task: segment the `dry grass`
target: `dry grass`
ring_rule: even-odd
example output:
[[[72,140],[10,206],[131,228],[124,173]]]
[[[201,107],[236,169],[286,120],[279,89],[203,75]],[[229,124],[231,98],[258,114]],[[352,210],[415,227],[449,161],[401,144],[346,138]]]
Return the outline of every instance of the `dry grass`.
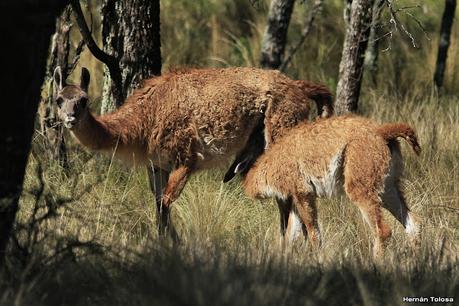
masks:
[[[174,206],[173,219],[180,233],[181,243],[175,246],[157,238],[154,204],[144,169],[129,169],[105,156],[89,153],[74,146],[69,148],[71,169],[66,173],[55,161],[48,160],[40,153],[42,140],[38,134],[34,141],[35,151],[30,157],[18,224],[19,245],[27,248],[10,259],[13,273],[0,279],[0,305],[242,305],[403,305],[402,296],[450,296],[459,302],[459,186],[459,100],[452,96],[439,97],[429,90],[432,65],[431,47],[436,43],[433,33],[431,41],[424,41],[423,49],[416,51],[395,40],[393,51],[382,55],[379,89],[372,89],[364,83],[361,104],[361,113],[378,121],[406,121],[416,128],[424,152],[417,158],[405,145],[406,173],[403,183],[410,207],[423,218],[424,224],[421,247],[413,251],[406,240],[402,227],[387,213],[393,232],[385,260],[376,264],[371,257],[371,236],[357,209],[345,198],[319,201],[319,219],[325,245],[319,252],[312,252],[307,244],[299,243],[286,252],[279,247],[277,206],[271,201],[251,201],[245,197],[238,181],[221,184],[223,173],[220,169],[201,173],[193,177]],[[256,65],[265,21],[266,3],[257,9],[244,1],[201,1],[192,4],[188,1],[163,1],[163,52],[166,67],[184,64],[197,66]],[[334,88],[342,38],[341,1],[332,1],[326,7],[315,33],[307,41],[309,45],[296,55],[288,74],[325,82]],[[431,1],[425,1],[426,15],[423,20],[432,31],[436,29],[440,9]],[[305,8],[297,5],[289,36],[294,40],[303,21]],[[39,216],[54,211],[51,217],[38,225],[36,234],[19,225],[31,223],[35,211]],[[458,53],[453,52],[448,67],[450,81],[456,68]],[[397,62],[401,57],[405,63],[399,81],[394,79]],[[455,93],[458,88],[448,81],[448,90]],[[246,22],[237,21],[241,15]],[[37,171],[40,164],[44,171]]]
[[[402,305],[402,296],[459,296],[458,250],[459,246],[459,190],[457,186],[459,179],[459,106],[457,99],[428,97],[421,101],[415,95],[399,100],[374,93],[364,98],[364,110],[368,116],[381,121],[407,121],[417,128],[423,151],[418,159],[403,145],[406,160],[406,174],[404,184],[409,205],[425,220],[420,250],[412,250],[406,239],[402,228],[390,215],[386,214],[394,231],[385,260],[375,263],[371,257],[371,235],[356,208],[345,198],[319,201],[319,216],[324,242],[323,248],[317,253],[312,252],[308,244],[300,243],[288,251],[282,251],[279,244],[277,209],[272,201],[259,202],[246,199],[238,181],[221,184],[222,171],[201,172],[191,180],[174,206],[173,215],[182,240],[178,247],[159,240],[155,231],[155,209],[144,169],[128,169],[107,157],[88,154],[75,148],[71,152],[72,173],[65,175],[60,167],[49,162],[44,172],[47,187],[55,198],[71,196],[89,188],[82,198],[59,209],[57,217],[43,224],[41,231],[52,233],[39,244],[53,245],[52,239],[70,237],[99,244],[105,251],[94,254],[91,249],[77,251],[77,260],[64,259],[51,261],[46,274],[32,274],[31,285],[20,293],[25,304],[41,299],[43,305],[58,304],[84,305],[91,304],[126,304],[133,299],[135,304],[170,305],[241,305],[340,304],[342,300],[354,305]],[[40,185],[34,170],[40,158],[32,154],[25,187],[30,193]],[[24,195],[21,205],[21,221],[31,215],[35,197]],[[52,258],[54,253],[48,250],[46,256]]]

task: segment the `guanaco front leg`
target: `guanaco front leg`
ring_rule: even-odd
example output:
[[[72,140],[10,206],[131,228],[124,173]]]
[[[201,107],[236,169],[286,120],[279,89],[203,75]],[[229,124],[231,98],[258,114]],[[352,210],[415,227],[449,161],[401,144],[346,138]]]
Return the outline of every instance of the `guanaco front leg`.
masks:
[[[157,211],[156,217],[157,219],[157,224],[159,235],[165,235],[168,229],[175,233],[173,226],[170,220],[169,207],[163,207],[162,202],[163,196],[169,177],[169,172],[162,169],[149,166],[147,168],[149,179],[150,187],[152,191],[155,195],[155,199]]]
[[[171,221],[170,214],[170,206],[178,197],[183,189],[191,173],[191,167],[181,166],[169,173],[163,170],[154,173],[153,177],[150,174],[150,183],[152,183],[151,177],[153,178],[153,187],[156,191],[157,209],[158,227],[159,235],[162,236],[168,233],[171,235],[174,240],[178,240],[178,236]]]
[[[171,203],[175,201],[179,196],[183,189],[192,171],[191,167],[185,166],[181,166],[171,172],[169,179],[164,192],[162,201],[162,205],[166,207],[170,207]]]

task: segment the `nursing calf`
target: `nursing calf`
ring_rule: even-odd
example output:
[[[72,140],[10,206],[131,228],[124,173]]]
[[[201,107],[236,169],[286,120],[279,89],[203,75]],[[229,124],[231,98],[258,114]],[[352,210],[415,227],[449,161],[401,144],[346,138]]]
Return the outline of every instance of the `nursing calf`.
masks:
[[[244,181],[244,187],[247,194],[255,198],[275,197],[292,200],[293,212],[298,215],[305,226],[311,243],[318,247],[321,243],[320,234],[317,220],[316,197],[331,197],[344,187],[344,191],[351,201],[358,207],[374,233],[374,255],[378,258],[383,252],[386,241],[391,235],[391,230],[384,220],[381,208],[385,208],[401,223],[412,240],[416,240],[420,232],[420,224],[414,214],[409,210],[400,187],[400,179],[403,169],[403,162],[397,138],[404,138],[411,146],[417,155],[421,151],[414,130],[406,124],[379,124],[367,119],[355,116],[344,116],[325,119],[320,119],[312,123],[303,123],[294,128],[270,147],[256,162],[246,175]],[[298,231],[293,221],[287,227],[287,239],[292,240]]]

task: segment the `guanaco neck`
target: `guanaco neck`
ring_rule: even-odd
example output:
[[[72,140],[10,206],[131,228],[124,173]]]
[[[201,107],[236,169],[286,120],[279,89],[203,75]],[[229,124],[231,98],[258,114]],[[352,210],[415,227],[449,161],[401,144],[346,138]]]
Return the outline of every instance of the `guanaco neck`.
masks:
[[[86,147],[92,150],[102,151],[114,149],[116,146],[119,138],[114,131],[110,130],[107,125],[99,118],[95,116],[88,110],[86,110],[79,122],[73,127],[71,131],[81,144]]]

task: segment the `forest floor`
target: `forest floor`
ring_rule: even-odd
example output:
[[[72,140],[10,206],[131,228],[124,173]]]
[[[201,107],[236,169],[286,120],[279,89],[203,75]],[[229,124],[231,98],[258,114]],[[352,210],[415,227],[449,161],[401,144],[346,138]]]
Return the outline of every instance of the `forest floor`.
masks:
[[[2,305],[167,305],[405,305],[403,297],[450,297],[459,302],[459,141],[459,101],[455,98],[438,98],[435,94],[402,98],[368,93],[362,101],[362,113],[378,121],[406,121],[417,130],[422,149],[421,155],[416,157],[408,146],[402,145],[406,165],[403,185],[409,205],[423,220],[422,240],[419,249],[412,249],[401,226],[389,214],[384,213],[393,231],[385,259],[375,263],[371,255],[371,234],[356,207],[344,197],[329,200],[319,199],[319,219],[324,245],[319,251],[313,251],[307,243],[298,243],[288,250],[281,249],[277,207],[273,201],[253,201],[245,197],[238,179],[225,185],[221,182],[224,169],[199,173],[193,177],[174,206],[172,216],[181,238],[178,245],[159,239],[156,232],[155,207],[144,168],[127,168],[109,157],[84,151],[75,146],[70,151],[70,168],[67,172],[41,151],[41,136],[37,133],[27,172],[17,229],[17,244],[9,261],[12,274],[2,277],[0,300]]]

